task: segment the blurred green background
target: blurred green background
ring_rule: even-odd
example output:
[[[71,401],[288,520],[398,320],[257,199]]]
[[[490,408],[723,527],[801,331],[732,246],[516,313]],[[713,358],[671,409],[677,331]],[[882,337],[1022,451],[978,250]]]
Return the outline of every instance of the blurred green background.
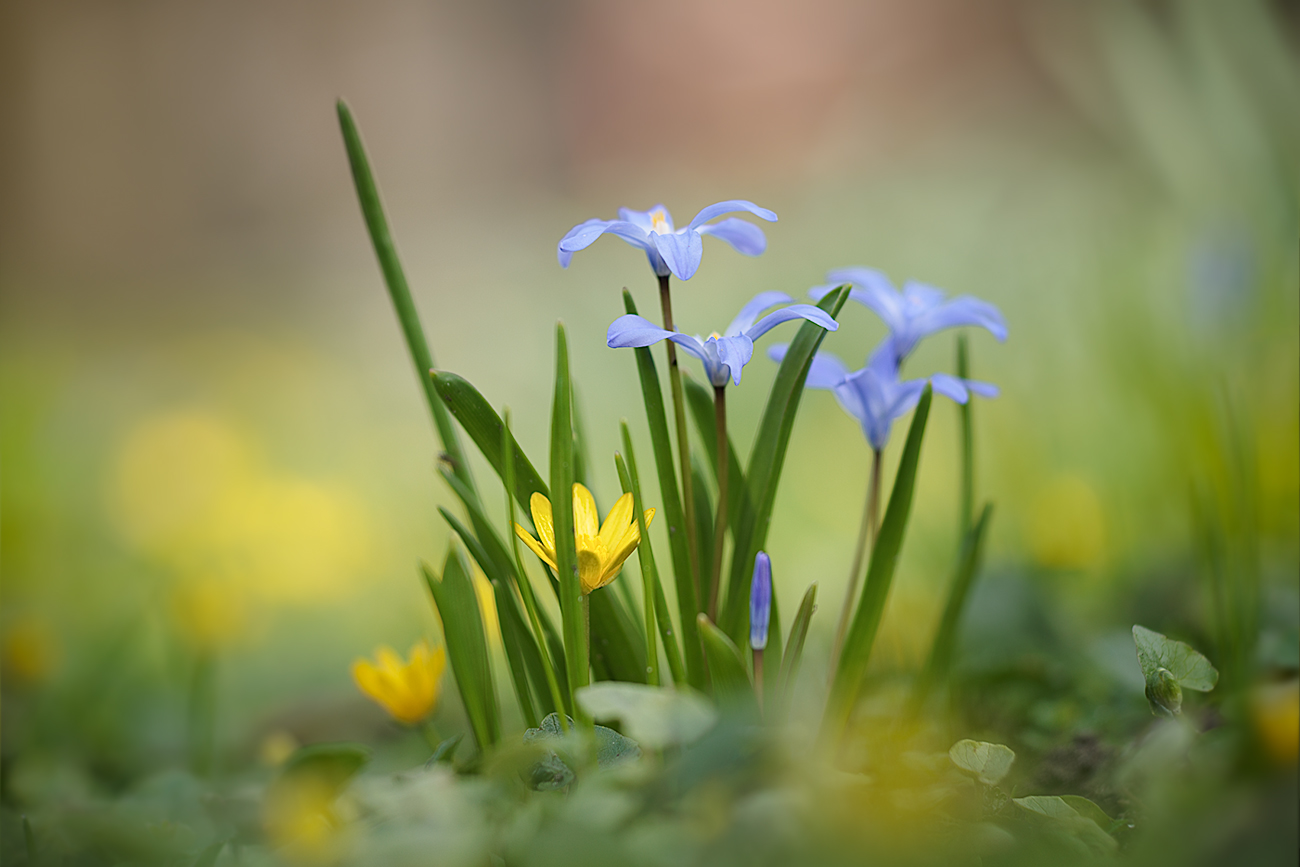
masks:
[[[606,238],[560,270],[554,244],[577,221],[664,201],[680,223],[714,200],[745,197],[777,211],[765,256],[749,260],[710,242],[700,274],[674,292],[678,327],[707,335],[759,290],[801,294],[830,268],[862,264],[997,303],[1011,327],[1006,345],[972,334],[973,371],[1004,391],[976,408],[979,496],[997,503],[985,580],[970,615],[967,650],[972,660],[999,639],[1088,657],[1140,706],[1142,684],[1127,633],[1134,621],[1196,640],[1225,666],[1210,587],[1217,573],[1260,601],[1261,654],[1282,671],[1295,667],[1300,545],[1300,382],[1297,215],[1300,186],[1300,16],[1294,3],[841,2],[761,3],[448,2],[167,4],[17,1],[0,10],[0,88],[6,103],[0,172],[0,626],[3,630],[3,768],[7,801],[39,800],[45,788],[120,784],[185,758],[185,696],[196,656],[216,655],[219,745],[230,764],[276,753],[278,743],[374,735],[386,724],[349,683],[348,662],[382,642],[402,648],[438,630],[414,563],[440,559],[450,536],[435,507],[453,502],[436,473],[437,445],[360,219],[336,125],[333,99],[346,96],[361,122],[436,360],[512,411],[522,446],[544,465],[555,319],[565,320],[603,508],[619,493],[612,460],[619,417],[629,417],[645,463],[650,452],[632,356],[603,346],[625,285],[652,311],[655,283],[639,252]],[[858,428],[825,393],[808,393],[795,431],[769,540],[780,604],[790,612],[811,580],[823,589],[810,652],[824,656],[852,550],[870,456]],[[874,664],[884,671],[918,666],[929,644],[956,547],[956,411],[939,403],[923,459],[917,506]],[[776,366],[758,356],[729,400],[737,443],[746,450]],[[825,347],[856,365],[884,332],[867,310],[851,305]],[[952,369],[953,340],[933,337],[908,364],[910,376]]]

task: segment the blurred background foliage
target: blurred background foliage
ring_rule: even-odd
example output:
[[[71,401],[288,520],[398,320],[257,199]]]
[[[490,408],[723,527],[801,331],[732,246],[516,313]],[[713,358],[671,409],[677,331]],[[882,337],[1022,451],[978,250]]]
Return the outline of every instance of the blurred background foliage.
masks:
[[[565,319],[602,507],[619,493],[612,460],[621,416],[649,455],[634,364],[603,345],[625,284],[649,308],[655,288],[638,252],[604,241],[561,271],[553,245],[574,222],[663,200],[682,219],[712,201],[743,196],[779,212],[764,257],[715,256],[676,296],[678,326],[707,334],[757,290],[802,293],[830,268],[860,263],[997,303],[1011,326],[1007,345],[973,335],[973,370],[1004,391],[976,408],[979,495],[997,502],[987,566],[967,619],[959,676],[971,724],[1039,750],[1139,725],[1147,712],[1128,630],[1134,621],[1196,642],[1230,678],[1295,676],[1300,612],[1300,221],[1300,13],[1294,3],[830,0],[640,4],[596,1],[168,4],[18,1],[0,9],[0,87],[7,105],[0,163],[0,526],[4,803],[33,805],[62,792],[112,791],[186,758],[186,694],[197,665],[214,665],[220,763],[276,762],[298,743],[392,732],[349,682],[348,663],[381,642],[403,647],[438,631],[414,562],[440,559],[450,536],[435,507],[453,502],[436,474],[436,444],[360,219],[334,118],[334,97],[347,96],[362,125],[438,365],[469,378],[495,406],[510,405],[522,447],[544,464],[553,320]],[[810,393],[796,427],[769,543],[784,611],[816,580],[824,601],[841,598],[870,456],[854,423],[824,394]],[[913,520],[873,666],[881,681],[924,660],[956,546],[957,415],[943,406],[931,423]],[[776,366],[759,359],[729,400],[737,443],[745,450]],[[824,347],[850,360],[864,357],[884,329],[853,305]],[[952,344],[938,338],[916,353],[913,374],[952,369]],[[827,655],[832,616],[814,619],[809,653]],[[412,740],[392,765],[421,755]]]

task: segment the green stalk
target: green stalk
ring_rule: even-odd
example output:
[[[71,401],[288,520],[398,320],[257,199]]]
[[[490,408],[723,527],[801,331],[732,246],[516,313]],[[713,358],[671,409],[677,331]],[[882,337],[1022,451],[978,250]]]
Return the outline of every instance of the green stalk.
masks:
[[[728,464],[729,460],[725,397],[726,391],[725,385],[714,387],[717,448],[716,477],[718,486],[717,514],[715,519],[708,610],[709,618],[716,623],[719,591],[728,517]]]
[[[690,450],[681,375],[676,352],[676,344],[670,340],[664,342],[666,348],[678,446],[679,465],[681,478],[681,494],[692,581],[698,605],[704,601],[701,584]],[[659,279],[661,307],[664,328],[669,331],[675,330],[672,317],[669,275],[661,275]]]
[[[846,638],[839,664],[835,670],[822,725],[821,738],[823,745],[832,747],[838,744],[858,697],[888,596],[910,514],[924,433],[932,400],[932,389],[927,385],[917,405],[900,461],[889,502],[873,552],[862,596]]]
[[[547,637],[540,620],[537,602],[523,562],[518,538],[513,529],[515,525],[515,504],[513,492],[515,488],[513,446],[514,442],[510,427],[510,412],[507,407],[504,411],[503,438],[504,468],[508,523],[507,532],[510,539],[517,573],[517,586],[537,642],[542,660],[547,684],[562,726],[567,732],[568,726],[566,709],[547,642]]]
[[[471,490],[476,490],[468,463],[449,413],[435,389],[431,376],[435,364],[424,334],[392,236],[366,151],[350,109],[342,99],[337,104],[337,111],[355,187],[368,231],[420,382],[424,391],[445,453],[456,476]]]
[[[212,651],[200,651],[196,657],[192,676],[188,712],[190,763],[192,773],[198,777],[209,777],[213,771],[215,748],[216,684],[216,659]]]
[[[858,583],[863,572],[863,566],[866,552],[875,539],[881,479],[881,465],[882,453],[880,449],[874,449],[868,487],[868,491],[844,601],[837,624],[830,661],[830,671],[836,670],[856,595]]]
[[[959,528],[958,540],[964,540],[971,527],[973,518],[974,474],[973,438],[971,404],[974,398],[969,398],[964,404],[958,405],[961,433],[960,453],[961,467],[961,478]],[[963,380],[969,379],[968,347],[965,333],[957,335],[956,363],[957,377]]]
[[[576,700],[576,692],[590,683],[589,599],[582,591],[578,573],[572,492],[574,483],[571,380],[565,330],[562,323],[556,327],[556,368],[550,450],[551,502],[555,536],[557,575],[559,586],[570,700],[567,704],[579,722],[590,727],[591,722]]]

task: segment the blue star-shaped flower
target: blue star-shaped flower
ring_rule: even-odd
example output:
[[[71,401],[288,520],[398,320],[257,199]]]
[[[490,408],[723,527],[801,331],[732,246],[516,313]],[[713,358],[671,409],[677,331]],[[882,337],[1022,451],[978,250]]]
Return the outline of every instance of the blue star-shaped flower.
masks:
[[[676,229],[668,210],[661,204],[645,212],[623,208],[619,210],[620,219],[611,221],[592,219],[575,226],[558,243],[557,253],[559,264],[567,268],[574,253],[588,247],[602,234],[609,233],[644,251],[655,274],[661,277],[671,274],[682,280],[689,280],[699,268],[703,253],[702,235],[718,237],[743,254],[757,256],[766,250],[766,239],[762,230],[751,223],[732,217],[712,224],[707,221],[728,213],[746,211],[772,223],[778,219],[775,213],[746,200],[729,200],[703,208],[685,228]]]
[[[758,295],[744,306],[723,334],[714,333],[706,339],[660,328],[639,315],[630,314],[620,317],[609,326],[606,343],[610,348],[645,347],[667,338],[703,362],[709,382],[716,387],[724,387],[729,377],[739,386],[742,368],[752,359],[754,341],[777,325],[798,318],[811,320],[829,331],[837,331],[838,325],[832,317],[820,308],[806,304],[794,304],[774,311],[759,319],[762,312],[778,304],[790,304],[794,299],[782,292],[765,292]]]

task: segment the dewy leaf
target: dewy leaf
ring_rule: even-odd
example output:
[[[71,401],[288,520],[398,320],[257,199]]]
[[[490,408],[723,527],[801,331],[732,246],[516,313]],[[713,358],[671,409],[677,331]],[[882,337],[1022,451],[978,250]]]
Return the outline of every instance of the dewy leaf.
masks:
[[[1133,636],[1140,665],[1149,688],[1158,681],[1158,671],[1165,668],[1183,688],[1204,692],[1212,690],[1218,679],[1218,672],[1206,657],[1184,642],[1174,640],[1136,624],[1133,628]]]
[[[964,739],[953,745],[949,751],[949,756],[954,765],[973,776],[982,784],[992,786],[1001,781],[1010,770],[1015,760],[1015,754],[1010,748],[1003,745]]]
[[[1087,798],[1076,795],[1063,795],[1059,798],[1075,810],[1078,814],[1095,822],[1104,830],[1108,831],[1114,821],[1101,807]]]
[[[594,730],[597,747],[597,764],[601,767],[610,767],[640,758],[641,750],[638,744],[634,741],[605,726],[595,725]]]
[[[638,743],[653,749],[693,742],[713,726],[717,719],[717,714],[706,699],[688,689],[679,690],[635,684],[603,682],[578,690],[577,700],[595,719],[620,721],[624,730]]]

